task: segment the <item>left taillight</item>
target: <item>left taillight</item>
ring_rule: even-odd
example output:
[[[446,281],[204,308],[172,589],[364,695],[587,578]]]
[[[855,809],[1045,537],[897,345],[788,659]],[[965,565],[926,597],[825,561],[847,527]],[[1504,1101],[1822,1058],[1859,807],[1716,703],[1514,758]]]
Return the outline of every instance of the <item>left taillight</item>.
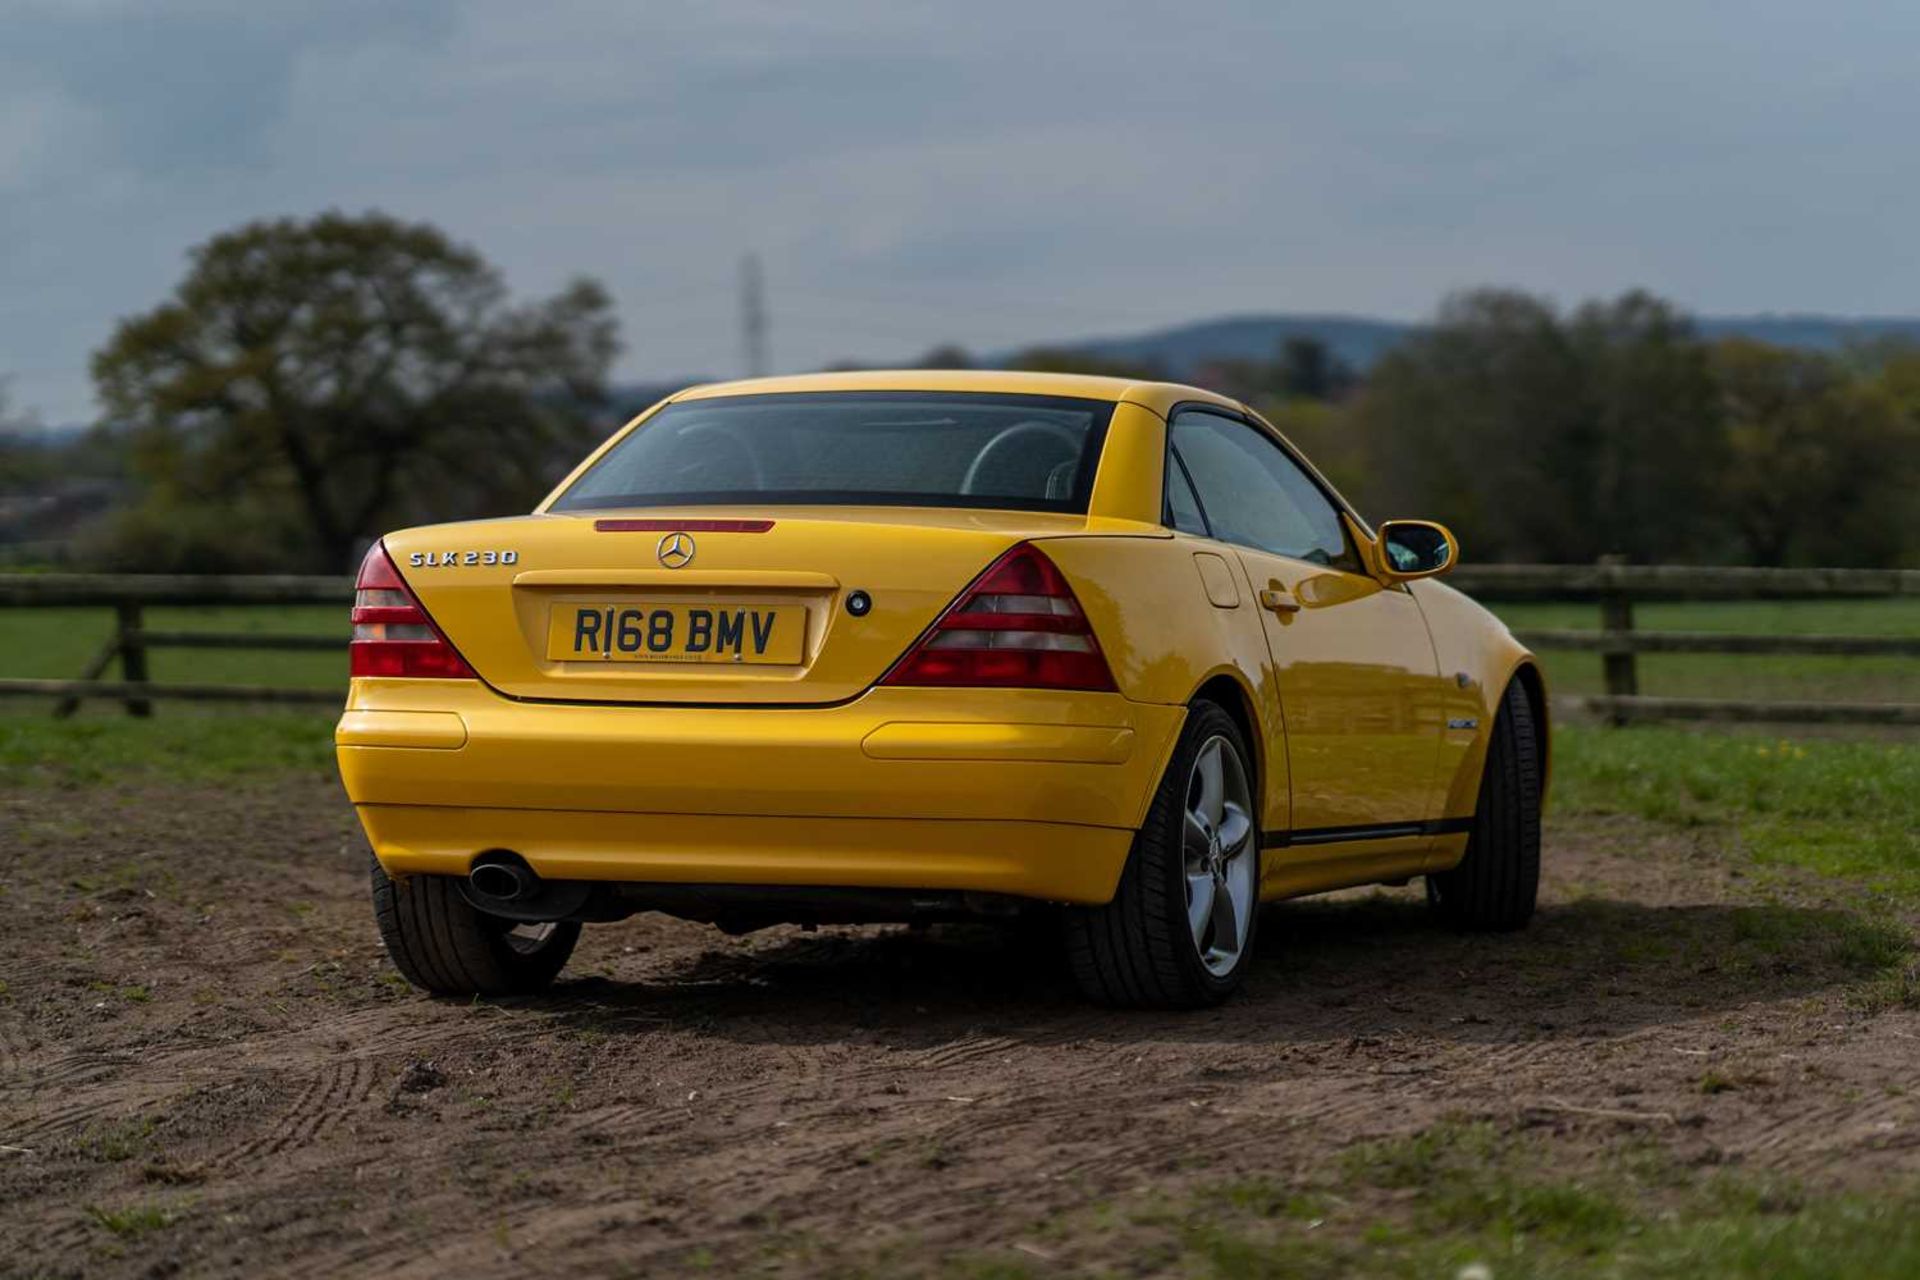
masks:
[[[398,572],[382,543],[375,543],[364,559],[357,576],[350,648],[350,674],[355,677],[476,678],[474,672],[434,624]]]

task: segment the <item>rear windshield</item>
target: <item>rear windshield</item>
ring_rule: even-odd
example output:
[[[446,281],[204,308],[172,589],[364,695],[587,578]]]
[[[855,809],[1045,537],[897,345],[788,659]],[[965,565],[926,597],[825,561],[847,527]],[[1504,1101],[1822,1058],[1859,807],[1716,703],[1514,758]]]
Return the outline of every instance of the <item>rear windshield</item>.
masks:
[[[550,506],[557,511],[660,505],[812,504],[954,506],[1084,513],[1112,403],[1071,398],[938,392],[849,392],[745,396],[680,402],[666,406],[614,446]]]

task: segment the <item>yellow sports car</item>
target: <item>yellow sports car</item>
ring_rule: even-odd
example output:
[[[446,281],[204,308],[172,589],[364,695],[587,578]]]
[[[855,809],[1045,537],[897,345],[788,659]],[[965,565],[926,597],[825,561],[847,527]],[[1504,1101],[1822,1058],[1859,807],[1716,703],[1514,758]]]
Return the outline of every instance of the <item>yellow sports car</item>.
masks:
[[[655,406],[594,451],[531,515],[405,530],[373,546],[357,578],[349,702],[336,732],[341,773],[372,846],[374,910],[392,961],[415,986],[445,994],[533,992],[555,979],[585,924],[656,910],[741,932],[781,923],[1056,920],[1078,981],[1090,997],[1114,1005],[1195,1006],[1223,999],[1245,975],[1263,901],[1423,875],[1434,911],[1457,928],[1519,928],[1534,910],[1548,750],[1545,692],[1534,660],[1492,615],[1437,581],[1458,556],[1445,528],[1417,520],[1369,526],[1281,436],[1244,405],[1193,387],[1082,376],[926,371],[831,374],[696,387]]]

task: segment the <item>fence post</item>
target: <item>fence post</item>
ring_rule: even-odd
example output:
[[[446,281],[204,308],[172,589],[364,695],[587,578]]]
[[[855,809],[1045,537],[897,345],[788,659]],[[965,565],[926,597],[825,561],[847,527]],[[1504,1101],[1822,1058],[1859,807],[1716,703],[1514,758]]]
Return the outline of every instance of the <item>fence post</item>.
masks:
[[[116,620],[115,628],[110,633],[105,643],[78,676],[79,681],[97,681],[121,653],[122,637],[120,623]],[[79,694],[69,694],[56,703],[53,714],[56,719],[70,718],[78,709],[82,700]]]
[[[1599,560],[1601,581],[1600,602],[1602,631],[1610,633],[1625,633],[1634,630],[1633,600],[1613,570],[1626,564],[1626,557],[1619,555],[1603,555]],[[1638,692],[1636,654],[1631,648],[1610,648],[1603,649],[1603,673],[1607,695],[1614,698],[1636,696]],[[1609,714],[1610,724],[1624,726],[1630,718],[1625,710],[1616,706]]]
[[[131,599],[118,602],[116,606],[119,648],[124,680],[131,684],[145,684],[149,682],[146,647],[140,636],[142,621],[141,605],[136,601]],[[129,695],[125,700],[125,708],[130,715],[137,717],[149,717],[152,713],[152,703],[144,697]]]

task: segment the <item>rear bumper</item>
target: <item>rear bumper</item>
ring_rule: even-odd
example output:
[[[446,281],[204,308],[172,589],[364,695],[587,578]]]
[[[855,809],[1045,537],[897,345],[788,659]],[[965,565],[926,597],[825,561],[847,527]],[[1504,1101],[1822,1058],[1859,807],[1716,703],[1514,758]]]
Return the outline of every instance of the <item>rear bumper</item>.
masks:
[[[1133,703],[1116,694],[881,688],[845,705],[813,708],[683,707],[517,703],[470,681],[357,680],[336,736],[341,773],[377,854],[391,872],[461,874],[480,851],[512,848],[545,877],[606,880],[964,889],[1085,902],[1108,900],[1185,714],[1181,707]]]
[[[1131,833],[1121,829],[1037,823],[932,819],[885,819],[631,814],[580,811],[361,805],[358,813],[384,867],[391,873],[465,875],[476,852],[505,847],[519,853],[541,875],[549,879],[703,884],[780,885],[979,891],[1069,902],[1099,903],[1111,899],[1130,847]]]

